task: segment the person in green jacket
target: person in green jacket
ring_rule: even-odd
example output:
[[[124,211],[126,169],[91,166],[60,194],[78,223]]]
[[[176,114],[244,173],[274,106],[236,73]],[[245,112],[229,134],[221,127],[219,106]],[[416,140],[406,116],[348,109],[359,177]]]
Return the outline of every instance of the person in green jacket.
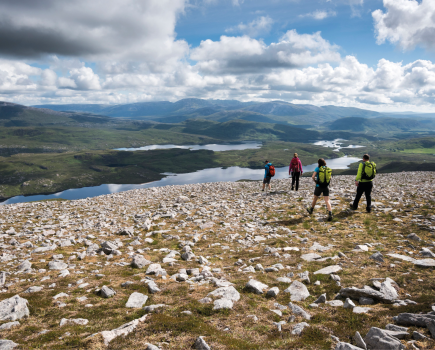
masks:
[[[371,164],[374,164],[374,170],[376,167],[375,163],[370,163],[370,157],[368,154],[364,154],[362,163],[360,163],[355,181],[355,185],[357,186],[357,193],[354,202],[350,206],[352,210],[358,210],[358,205],[363,193],[365,194],[367,205],[366,210],[369,214],[371,211],[371,194],[373,186],[373,178],[369,178],[372,176],[366,176],[366,172],[362,173],[364,168]],[[375,170],[374,171],[373,175],[375,174]]]

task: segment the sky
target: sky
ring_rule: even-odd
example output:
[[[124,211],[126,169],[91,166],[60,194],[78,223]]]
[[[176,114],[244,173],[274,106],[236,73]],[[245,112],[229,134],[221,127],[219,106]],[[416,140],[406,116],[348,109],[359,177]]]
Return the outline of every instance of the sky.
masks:
[[[435,0],[153,0],[1,0],[0,5],[0,100],[26,105],[86,103],[115,104],[156,101],[176,101],[184,98],[229,99],[244,101],[262,101],[281,100],[289,103],[354,107],[382,111],[396,111],[435,112]]]

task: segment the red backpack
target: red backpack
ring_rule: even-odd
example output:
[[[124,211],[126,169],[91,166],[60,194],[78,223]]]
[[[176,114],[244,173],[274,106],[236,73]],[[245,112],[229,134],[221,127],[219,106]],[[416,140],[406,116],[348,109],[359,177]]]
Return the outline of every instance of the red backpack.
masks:
[[[275,175],[275,167],[272,165],[270,165],[269,168],[269,173],[270,177],[276,176]]]
[[[291,170],[295,172],[300,172],[299,166],[299,162],[297,158],[293,158],[291,162]]]

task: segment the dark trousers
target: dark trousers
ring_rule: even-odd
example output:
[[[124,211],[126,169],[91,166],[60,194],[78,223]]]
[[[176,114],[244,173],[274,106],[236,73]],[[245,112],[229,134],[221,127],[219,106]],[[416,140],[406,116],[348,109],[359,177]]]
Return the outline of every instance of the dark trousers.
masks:
[[[292,172],[292,190],[294,187],[296,182],[296,188],[295,188],[297,192],[299,186],[299,182],[300,172]]]
[[[363,193],[364,193],[366,198],[367,204],[367,210],[370,210],[371,206],[371,194],[373,186],[373,184],[370,180],[370,182],[359,182],[357,189],[357,193],[354,201],[353,206],[356,210],[358,207],[359,201],[361,198]]]

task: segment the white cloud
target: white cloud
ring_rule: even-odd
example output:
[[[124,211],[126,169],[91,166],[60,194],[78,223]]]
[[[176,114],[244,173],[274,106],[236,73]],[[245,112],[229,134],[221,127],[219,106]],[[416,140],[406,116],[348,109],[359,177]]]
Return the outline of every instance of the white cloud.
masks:
[[[322,38],[320,32],[312,34],[298,34],[295,30],[291,30],[282,36],[278,42],[267,45],[262,41],[250,38],[246,36],[238,37],[221,36],[220,41],[205,40],[196,48],[192,50],[190,57],[197,62],[197,66],[202,72],[212,74],[242,73],[259,72],[279,68],[292,68],[329,61],[339,61],[340,57],[337,46],[331,44]]]
[[[78,69],[73,69],[70,73],[70,79],[73,80],[78,89],[83,90],[97,90],[101,89],[98,75],[94,73],[92,69],[88,67],[83,67]]]
[[[351,9],[351,16],[354,17],[360,17],[361,15],[360,10],[361,12],[361,7],[363,6],[364,0],[349,0],[349,4]]]
[[[68,57],[76,57],[93,61],[122,60],[146,62],[148,70],[163,70],[188,53],[188,44],[182,40],[176,40],[175,28],[177,17],[184,11],[187,0],[91,0],[57,1],[53,0],[35,1],[26,1],[25,7],[23,1],[5,0],[0,2],[0,42],[3,56],[8,55],[14,57],[35,58],[53,55]]]
[[[227,29],[226,32],[239,32],[243,34],[247,35],[251,37],[256,37],[265,34],[269,33],[274,22],[273,19],[268,16],[262,16],[258,18],[247,24],[241,23],[234,27]]]
[[[387,11],[385,13],[381,10],[375,10],[372,14],[375,24],[377,43],[381,44],[388,40],[393,44],[397,44],[405,50],[410,50],[419,45],[431,49],[435,49],[435,2],[432,0],[423,0],[420,2],[413,0],[383,0],[383,4]]]
[[[317,20],[322,20],[329,17],[333,17],[336,16],[336,12],[334,11],[328,11],[320,10],[316,10],[316,11],[302,15],[299,15],[300,18],[309,17],[313,18]]]

